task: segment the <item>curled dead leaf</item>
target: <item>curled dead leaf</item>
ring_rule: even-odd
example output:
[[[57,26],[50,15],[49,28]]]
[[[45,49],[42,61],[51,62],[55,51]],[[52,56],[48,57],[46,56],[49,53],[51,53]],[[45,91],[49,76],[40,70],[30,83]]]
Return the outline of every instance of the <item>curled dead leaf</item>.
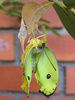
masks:
[[[30,34],[32,33],[35,34],[37,33],[38,26],[38,22],[42,16],[44,14],[45,14],[54,3],[54,2],[47,1],[45,2],[44,2],[40,4],[39,4],[35,2],[30,2],[25,4],[22,10],[22,16],[24,23],[25,24],[26,24],[27,29],[27,33]]]

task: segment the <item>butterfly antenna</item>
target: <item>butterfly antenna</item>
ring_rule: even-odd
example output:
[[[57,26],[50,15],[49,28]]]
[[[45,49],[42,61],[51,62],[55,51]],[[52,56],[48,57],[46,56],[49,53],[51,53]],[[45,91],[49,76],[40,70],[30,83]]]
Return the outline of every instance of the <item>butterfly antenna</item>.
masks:
[[[46,52],[44,51],[48,59],[55,71],[56,71],[56,69],[49,58]]]
[[[44,33],[42,32],[41,32],[38,28],[38,32],[42,34]]]
[[[30,36],[27,42],[28,44],[31,40],[32,36]]]
[[[34,38],[35,38],[35,35],[33,31],[33,27],[32,29],[32,33]]]
[[[41,35],[37,37],[37,39],[44,36],[45,35]]]
[[[43,34],[43,35],[38,36],[37,39],[44,36],[44,35],[43,32],[41,32],[38,28],[38,32],[42,34]]]

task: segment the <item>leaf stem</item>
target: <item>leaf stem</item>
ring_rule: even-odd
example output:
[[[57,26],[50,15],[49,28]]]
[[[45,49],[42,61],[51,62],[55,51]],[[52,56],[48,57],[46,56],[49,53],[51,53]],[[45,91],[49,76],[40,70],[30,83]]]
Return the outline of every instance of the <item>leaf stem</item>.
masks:
[[[64,8],[66,8],[66,6],[58,0],[52,0],[60,6]]]

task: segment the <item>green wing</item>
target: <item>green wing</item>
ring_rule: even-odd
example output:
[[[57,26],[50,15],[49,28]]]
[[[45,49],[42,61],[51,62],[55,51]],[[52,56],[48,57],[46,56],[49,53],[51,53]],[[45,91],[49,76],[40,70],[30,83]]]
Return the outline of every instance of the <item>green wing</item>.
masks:
[[[27,57],[26,61],[25,70],[25,76],[27,80],[27,85],[28,85],[27,89],[28,95],[29,97],[29,89],[32,76],[32,61],[31,63],[32,52],[30,52]]]
[[[58,84],[58,67],[57,62],[55,56],[51,50],[47,47],[43,47],[45,48],[42,50],[42,52],[36,54],[37,68],[35,75],[35,77],[37,81],[37,82],[41,87],[40,92],[41,92],[47,96],[48,96],[54,93]]]
[[[25,67],[25,76],[27,81],[27,85],[28,87],[27,88],[28,92],[27,90],[28,94],[29,97],[29,89],[32,76],[32,72],[34,72],[35,74],[36,69],[35,65],[36,67],[35,54],[33,54],[33,52],[34,48],[32,48],[27,57]]]
[[[23,82],[21,86],[21,87],[27,94],[29,97],[29,89],[32,76],[32,71],[34,70],[35,64],[33,63],[35,63],[34,59],[35,59],[34,55],[32,53],[33,49],[31,49],[31,50],[24,53],[21,60],[21,66],[23,69],[23,79],[22,77]],[[33,65],[34,65],[34,66],[33,67]]]
[[[21,60],[21,64],[20,64],[23,70],[23,75],[22,79],[23,83],[22,83],[21,87],[28,95],[29,97],[29,89],[32,76],[32,67],[31,63],[32,65],[31,58],[32,52],[31,52],[33,47],[34,46],[30,44],[28,45],[27,46],[22,56]]]

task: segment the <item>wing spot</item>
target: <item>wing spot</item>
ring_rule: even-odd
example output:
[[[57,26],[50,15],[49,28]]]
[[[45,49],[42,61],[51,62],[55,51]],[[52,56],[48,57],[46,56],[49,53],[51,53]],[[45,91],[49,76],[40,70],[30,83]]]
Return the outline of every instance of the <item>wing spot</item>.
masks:
[[[31,77],[27,76],[28,80],[30,80],[30,78]]]
[[[46,78],[47,76],[47,79],[51,78],[51,75],[49,74],[47,74]]]

